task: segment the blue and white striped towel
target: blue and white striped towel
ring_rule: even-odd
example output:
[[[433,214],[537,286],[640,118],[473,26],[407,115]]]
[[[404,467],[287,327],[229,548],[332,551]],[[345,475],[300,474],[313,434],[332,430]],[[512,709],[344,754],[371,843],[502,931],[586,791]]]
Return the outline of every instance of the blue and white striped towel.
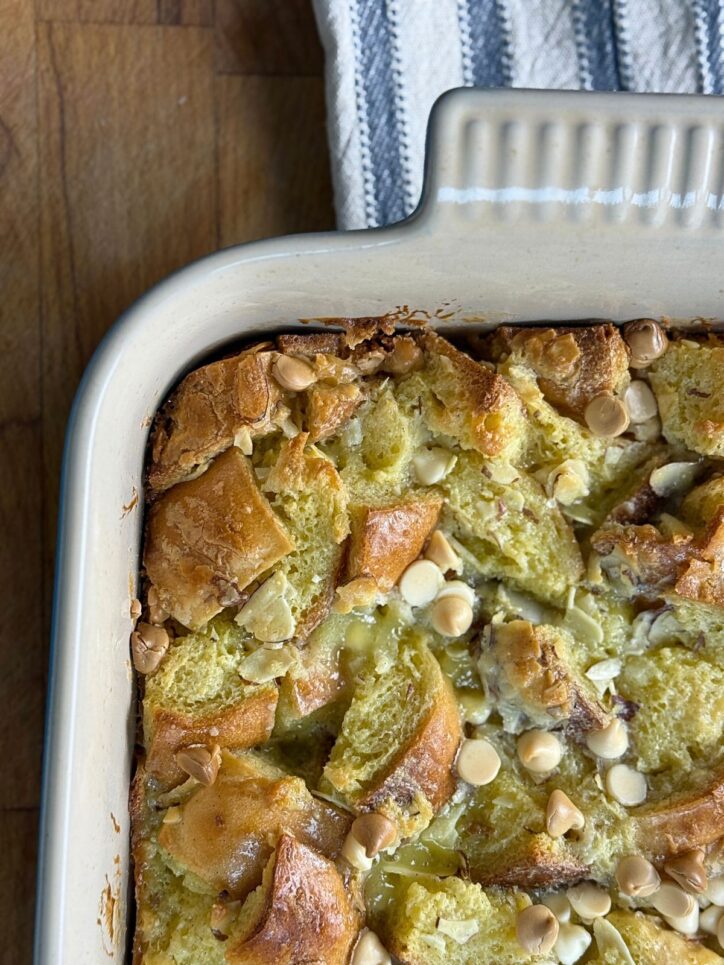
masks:
[[[327,59],[327,105],[338,223],[341,228],[358,228],[391,223],[402,219],[416,207],[421,189],[425,132],[431,105],[443,91],[461,85],[486,87],[507,86],[536,88],[724,93],[724,0],[313,0]]]

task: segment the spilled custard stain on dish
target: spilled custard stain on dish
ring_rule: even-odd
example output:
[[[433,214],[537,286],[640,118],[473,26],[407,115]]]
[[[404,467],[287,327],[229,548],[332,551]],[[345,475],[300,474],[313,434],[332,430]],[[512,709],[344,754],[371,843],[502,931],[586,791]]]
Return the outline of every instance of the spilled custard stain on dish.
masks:
[[[122,506],[122,511],[121,518],[123,518],[129,514],[137,505],[139,501],[139,493],[135,486],[132,486],[132,495],[130,501]]]
[[[99,915],[97,922],[101,929],[103,949],[109,957],[113,957],[115,952],[115,942],[118,896],[106,875],[106,885],[101,893],[99,905]]]

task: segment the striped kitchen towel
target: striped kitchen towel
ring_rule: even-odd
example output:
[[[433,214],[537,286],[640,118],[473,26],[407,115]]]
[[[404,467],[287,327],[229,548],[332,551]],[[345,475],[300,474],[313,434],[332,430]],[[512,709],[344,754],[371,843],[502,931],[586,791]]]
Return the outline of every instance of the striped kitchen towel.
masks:
[[[724,0],[313,0],[326,56],[328,117],[338,223],[341,228],[370,227],[399,221],[414,210],[421,192],[425,131],[432,103],[444,90],[460,86],[722,93],[724,89]]]

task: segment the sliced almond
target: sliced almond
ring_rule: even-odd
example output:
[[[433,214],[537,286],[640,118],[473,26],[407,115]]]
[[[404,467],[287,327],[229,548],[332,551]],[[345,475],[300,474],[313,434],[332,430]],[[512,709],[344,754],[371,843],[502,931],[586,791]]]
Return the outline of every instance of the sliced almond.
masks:
[[[221,763],[221,755],[220,748],[217,744],[210,747],[200,745],[190,745],[175,753],[175,760],[180,769],[205,786],[210,786],[215,782]]]
[[[706,891],[708,882],[707,873],[704,864],[704,850],[697,849],[692,851],[681,854],[669,859],[664,865],[665,872],[685,890],[693,894],[701,894]]]

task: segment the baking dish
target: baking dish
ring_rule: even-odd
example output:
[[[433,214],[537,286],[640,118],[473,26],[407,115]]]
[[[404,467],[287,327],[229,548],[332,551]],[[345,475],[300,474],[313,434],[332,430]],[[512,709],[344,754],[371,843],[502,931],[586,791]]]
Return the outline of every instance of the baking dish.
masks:
[[[720,276],[724,261],[724,104],[717,98],[468,90],[446,94],[436,105],[431,123],[424,197],[414,217],[387,229],[275,239],[222,251],[183,269],[141,298],[109,332],[85,374],[69,423],[63,474],[41,832],[35,955],[37,965],[124,961],[128,914],[128,793],[135,733],[132,673],[128,650],[130,598],[135,595],[142,514],[142,468],[148,428],[155,409],[182,372],[226,343],[311,319],[395,313],[403,322],[412,308],[441,327],[537,319],[668,317],[683,325],[690,318],[719,319],[724,315]]]

